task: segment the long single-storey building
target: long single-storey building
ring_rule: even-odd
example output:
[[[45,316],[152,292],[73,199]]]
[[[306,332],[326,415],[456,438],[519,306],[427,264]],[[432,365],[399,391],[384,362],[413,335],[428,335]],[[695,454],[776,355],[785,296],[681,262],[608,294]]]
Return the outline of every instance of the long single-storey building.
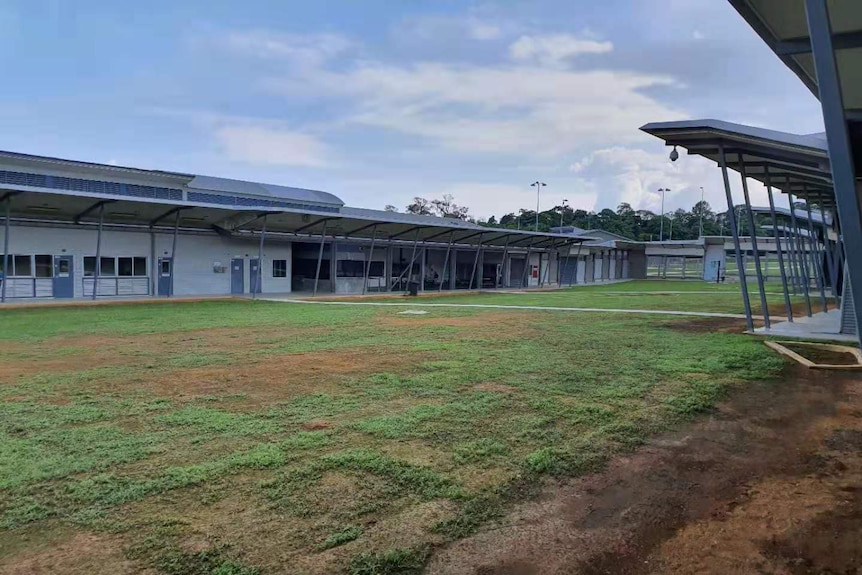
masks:
[[[348,207],[337,196],[319,191],[190,174],[121,167],[0,151],[0,217],[4,223],[0,236],[0,301],[28,298],[75,298],[295,293],[310,294],[360,294],[414,290],[420,291],[543,287],[561,285],[561,265],[572,271],[578,266],[577,245],[590,240],[572,235],[492,228],[461,220]],[[623,249],[601,251],[614,259],[614,272],[591,273],[582,267],[580,280],[628,277]]]

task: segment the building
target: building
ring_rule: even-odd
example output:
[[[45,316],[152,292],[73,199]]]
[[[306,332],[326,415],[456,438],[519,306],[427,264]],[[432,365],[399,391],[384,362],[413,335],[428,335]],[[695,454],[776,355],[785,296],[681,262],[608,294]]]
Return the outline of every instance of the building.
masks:
[[[359,294],[404,291],[412,284],[419,291],[542,287],[560,285],[560,259],[585,240],[572,235],[487,228],[467,221],[348,207],[332,193],[189,174],[112,166],[0,151],[0,216],[4,224],[0,234],[0,301],[34,298],[75,298],[268,294]]]

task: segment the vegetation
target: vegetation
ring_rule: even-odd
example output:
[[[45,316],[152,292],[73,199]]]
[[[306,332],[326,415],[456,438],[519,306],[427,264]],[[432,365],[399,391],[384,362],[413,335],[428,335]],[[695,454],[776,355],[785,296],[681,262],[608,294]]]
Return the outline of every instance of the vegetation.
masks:
[[[399,308],[295,305],[246,301],[3,310],[0,355],[0,572],[85,532],[115,548],[143,572],[239,575],[285,572],[407,573],[420,571],[434,546],[467,535],[502,517],[513,502],[532,495],[546,476],[573,476],[598,469],[614,454],[634,448],[655,433],[709,409],[732,386],[776,376],[783,362],[757,341],[739,334],[692,327],[686,319],[629,315],[569,315],[560,312],[438,308],[423,316],[398,315]],[[74,563],[74,555],[91,553],[91,546],[73,546],[64,572],[91,573],[92,563]],[[574,290],[545,295],[563,299],[580,297]],[[728,297],[719,286],[713,297]]]

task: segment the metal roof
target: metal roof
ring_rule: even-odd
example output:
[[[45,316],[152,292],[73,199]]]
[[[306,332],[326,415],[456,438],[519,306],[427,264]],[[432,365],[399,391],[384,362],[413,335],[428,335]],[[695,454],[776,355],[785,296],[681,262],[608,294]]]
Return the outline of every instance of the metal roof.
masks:
[[[728,0],[731,4],[776,54],[805,84],[815,96],[819,97],[817,77],[813,60],[804,0]],[[862,3],[858,0],[829,0],[828,5],[837,65],[845,108],[849,110],[862,110],[862,76],[858,73],[862,64]]]
[[[666,144],[685,148],[690,155],[698,155],[719,163],[719,147],[723,146],[729,168],[740,171],[742,159],[747,176],[785,192],[791,191],[797,197],[814,202],[827,208],[834,208],[835,200],[826,141],[819,135],[799,135],[709,119],[699,120],[650,123],[643,126],[641,130],[664,140]]]
[[[320,236],[325,228],[327,236],[367,240],[372,238],[409,242],[417,241],[444,244],[498,246],[552,248],[585,240],[565,235],[485,227],[463,220],[345,207],[337,197],[324,192],[219,178],[140,170],[0,151],[0,202],[9,198],[11,216],[19,220],[59,223],[90,224],[97,221],[101,210],[108,225],[149,229],[171,226],[177,221],[182,229],[215,231],[228,235],[261,232],[265,222],[267,233],[291,235],[295,237]]]

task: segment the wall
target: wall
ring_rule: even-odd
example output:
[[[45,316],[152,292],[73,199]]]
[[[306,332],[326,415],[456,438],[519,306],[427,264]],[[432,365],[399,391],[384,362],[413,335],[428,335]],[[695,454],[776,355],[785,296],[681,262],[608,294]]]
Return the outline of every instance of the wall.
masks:
[[[716,281],[716,275],[719,269],[717,264],[720,264],[720,269],[724,271],[726,263],[726,254],[724,244],[707,244],[704,256],[703,277],[704,281]]]
[[[628,278],[633,279],[645,279],[647,276],[647,257],[644,251],[629,251],[628,264]]]
[[[248,294],[251,285],[249,260],[258,257],[259,241],[254,238],[224,238],[215,234],[198,235],[180,234],[177,239],[177,249],[174,270],[174,295],[228,295],[231,287],[230,261],[233,256],[245,259],[245,289]],[[74,260],[74,297],[84,297],[83,276],[85,256],[96,256],[97,229],[93,228],[44,227],[12,225],[10,229],[10,254],[37,254],[72,255]],[[151,236],[150,232],[107,229],[102,232],[100,255],[106,257],[144,257],[148,259],[149,292],[153,290],[158,257],[170,257],[173,237],[171,233],[155,233],[155,262],[151,253]],[[290,280],[291,243],[274,239],[264,243],[263,291],[267,293],[290,292]],[[287,278],[272,278],[272,259],[288,260]],[[226,267],[225,273],[213,273],[216,261]],[[0,252],[2,252],[2,234],[0,234]]]

